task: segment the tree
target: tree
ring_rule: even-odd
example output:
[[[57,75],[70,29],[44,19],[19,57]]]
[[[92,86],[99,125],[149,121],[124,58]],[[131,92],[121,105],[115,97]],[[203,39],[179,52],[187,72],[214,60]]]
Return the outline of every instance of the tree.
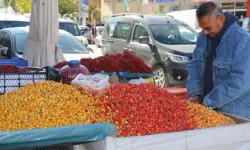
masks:
[[[97,7],[97,5],[91,4],[89,4],[89,21],[92,22],[92,16],[91,18],[92,13]]]
[[[78,2],[77,4],[72,3],[72,0],[58,0],[59,8],[59,12],[61,15],[62,16],[68,13],[70,14],[74,12],[78,12],[77,11]]]
[[[15,3],[16,1],[16,5],[20,12],[20,13],[24,14],[22,13],[30,13],[31,11],[32,4],[32,0],[16,0]]]
[[[4,0],[4,7],[6,8],[10,6],[13,8],[16,6],[16,1],[14,0]]]
[[[98,7],[94,9],[91,14],[91,21],[94,23],[96,23],[96,21],[100,21],[101,19],[101,11],[99,7]]]

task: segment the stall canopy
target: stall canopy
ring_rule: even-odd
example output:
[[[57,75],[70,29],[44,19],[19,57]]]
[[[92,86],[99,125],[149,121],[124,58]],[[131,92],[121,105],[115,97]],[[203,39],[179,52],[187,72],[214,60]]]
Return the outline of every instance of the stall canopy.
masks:
[[[58,15],[58,0],[33,0],[32,3],[32,9],[30,21],[29,35],[27,43],[25,48],[23,57],[27,59],[30,67],[39,67],[50,66],[54,65],[58,62],[63,61],[65,60],[61,50],[59,46],[58,45],[58,34],[59,30]]]

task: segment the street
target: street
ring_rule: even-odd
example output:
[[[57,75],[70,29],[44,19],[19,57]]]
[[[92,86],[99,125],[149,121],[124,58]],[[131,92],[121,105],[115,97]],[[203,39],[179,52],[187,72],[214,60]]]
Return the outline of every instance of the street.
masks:
[[[103,55],[101,49],[102,48],[96,48],[98,47],[94,44],[88,44],[88,47],[92,49],[93,49],[95,57],[98,57]]]

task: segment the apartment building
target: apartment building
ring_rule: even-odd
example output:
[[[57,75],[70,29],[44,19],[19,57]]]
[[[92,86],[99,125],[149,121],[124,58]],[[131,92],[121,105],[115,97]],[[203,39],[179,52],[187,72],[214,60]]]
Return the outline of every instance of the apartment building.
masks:
[[[208,0],[130,0],[129,5],[129,10],[125,12],[125,5],[124,0],[101,0],[102,21],[114,14],[123,13],[130,13],[151,14],[164,14],[168,12],[181,10],[194,9],[198,7],[200,3],[201,3]],[[219,4],[223,9],[224,10],[232,13],[238,16],[239,18],[248,16],[249,17],[250,17],[250,13],[249,11],[247,16],[247,8],[248,6],[250,10],[250,0],[212,0],[215,2]],[[249,1],[248,3],[246,2]]]

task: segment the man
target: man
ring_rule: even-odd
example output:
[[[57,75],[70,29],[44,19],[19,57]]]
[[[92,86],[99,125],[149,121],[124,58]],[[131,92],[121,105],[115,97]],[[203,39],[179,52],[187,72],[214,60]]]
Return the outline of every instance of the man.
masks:
[[[189,101],[195,103],[203,103],[204,105],[213,109],[247,118],[250,118],[250,35],[237,24],[238,18],[230,13],[223,13],[222,9],[218,5],[210,1],[200,5],[196,12],[196,14],[200,27],[204,29],[200,34],[193,54],[193,58],[188,67],[188,71],[187,88],[190,96]]]

